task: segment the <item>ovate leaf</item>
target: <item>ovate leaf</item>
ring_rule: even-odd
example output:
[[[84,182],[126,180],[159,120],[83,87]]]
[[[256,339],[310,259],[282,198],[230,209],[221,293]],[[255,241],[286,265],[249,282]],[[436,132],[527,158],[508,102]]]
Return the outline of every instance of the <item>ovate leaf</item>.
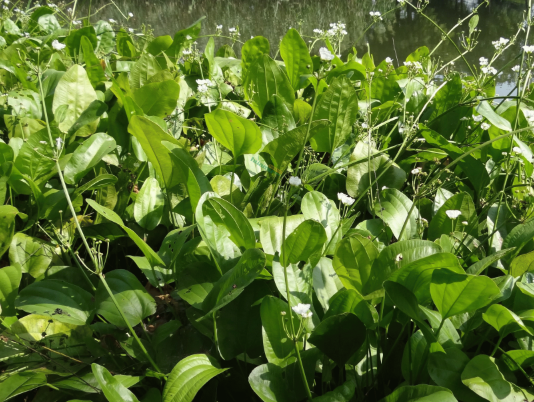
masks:
[[[202,354],[195,354],[182,359],[172,370],[164,387],[162,402],[192,402],[197,393],[210,379],[227,370],[219,368],[217,361],[213,357]]]

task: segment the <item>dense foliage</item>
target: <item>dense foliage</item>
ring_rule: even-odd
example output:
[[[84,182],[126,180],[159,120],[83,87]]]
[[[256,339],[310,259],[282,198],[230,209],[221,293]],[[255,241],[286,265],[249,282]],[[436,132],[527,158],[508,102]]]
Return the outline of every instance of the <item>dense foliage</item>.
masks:
[[[196,401],[337,402],[362,401],[534,401],[534,252],[533,153],[534,95],[530,86],[534,57],[534,46],[529,46],[530,13],[513,38],[495,38],[494,48],[474,65],[468,58],[479,37],[477,9],[449,31],[434,50],[422,46],[401,63],[389,58],[377,64],[369,51],[359,57],[355,49],[340,55],[346,26],[340,22],[305,39],[293,28],[280,40],[280,60],[271,59],[269,41],[259,36],[241,43],[238,27],[219,32],[199,51],[201,21],[170,36],[153,37],[148,26],[141,34],[116,21],[75,20],[76,10],[37,5],[23,12],[5,1],[0,36],[1,127],[4,135],[0,147],[0,327],[0,402],[12,398],[36,401],[107,401],[184,402]],[[496,59],[506,58],[518,81],[508,96],[495,95]],[[454,60],[439,59],[439,47],[449,41],[459,52]],[[425,2],[398,2],[426,19]],[[455,62],[464,63],[469,75],[455,71]],[[509,53],[513,43],[523,45],[519,54]],[[374,11],[369,19],[377,23],[383,16]]]

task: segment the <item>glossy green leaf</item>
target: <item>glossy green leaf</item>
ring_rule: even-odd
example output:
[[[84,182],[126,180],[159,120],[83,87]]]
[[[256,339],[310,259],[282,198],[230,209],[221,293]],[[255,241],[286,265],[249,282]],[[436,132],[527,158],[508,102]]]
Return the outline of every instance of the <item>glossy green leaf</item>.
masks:
[[[483,319],[490,325],[498,331],[501,338],[503,338],[511,333],[523,330],[534,336],[530,330],[526,327],[520,317],[502,305],[494,304],[487,309],[482,315]]]
[[[368,281],[363,289],[363,294],[367,295],[378,290],[382,289],[383,282],[389,278],[393,272],[402,268],[415,261],[440,252],[442,251],[441,247],[432,242],[420,240],[407,240],[395,243],[387,247],[381,251],[378,257],[374,262],[371,270],[371,274]]]
[[[261,136],[261,131],[255,123],[249,120],[238,116],[231,112],[220,109],[205,115],[206,124],[211,135],[223,145],[232,151],[235,159],[244,154],[255,154],[260,148],[262,143]]]
[[[351,82],[345,75],[334,80],[326,91],[322,95],[316,107],[313,120],[326,120],[332,122],[329,126],[319,130],[310,140],[311,145],[315,151],[332,153],[336,148],[347,140],[358,114],[358,105],[356,92]]]
[[[9,251],[9,258],[11,265],[20,264],[23,273],[28,273],[35,278],[40,276],[46,271],[52,260],[52,250],[49,244],[40,239],[28,236],[21,232],[19,232],[12,239]]]
[[[518,277],[527,272],[534,272],[534,252],[529,252],[529,253],[518,256],[513,259],[510,265],[510,274],[514,277]]]
[[[372,329],[379,318],[375,308],[370,305],[359,293],[351,289],[348,290],[342,289],[332,296],[329,302],[329,308],[324,317],[325,319],[331,316],[338,315],[344,313],[351,313],[357,316],[365,325],[368,329]]]
[[[23,372],[11,375],[1,383],[0,390],[0,400],[3,401],[10,399],[16,396],[40,387],[45,385],[47,382],[46,374],[30,371],[23,371]]]
[[[282,264],[277,261],[272,261],[272,274],[279,292],[283,299],[287,300],[287,290],[285,278],[285,272],[287,269],[287,276],[289,287],[289,292],[292,306],[296,305],[300,303],[305,304],[311,304],[312,296],[312,273],[311,266],[307,263],[301,270],[297,264],[291,264],[285,269]]]
[[[428,402],[432,401],[449,402],[458,402],[451,391],[446,388],[423,384],[422,385],[410,386],[402,386],[386,397],[380,400],[379,402]]]
[[[512,247],[516,247],[515,252],[508,255],[505,259],[509,261],[513,259],[517,255],[527,242],[534,238],[534,219],[530,219],[524,223],[521,223],[513,228],[508,234],[504,240],[502,247],[504,249]]]
[[[343,285],[333,267],[332,260],[325,257],[321,257],[317,264],[313,269],[313,288],[317,297],[323,308],[328,311],[331,298],[341,289],[343,289]]]
[[[98,133],[91,136],[81,145],[76,149],[65,167],[64,174],[65,180],[67,184],[75,184],[89,172],[97,163],[101,161],[104,156],[108,154],[116,148],[116,144],[114,139],[108,135],[103,133]]]
[[[333,267],[338,276],[345,288],[355,290],[361,293],[363,288],[367,281],[371,273],[371,269],[373,262],[379,255],[378,250],[372,241],[359,235],[354,235],[341,241],[335,252],[333,262]]]
[[[96,56],[94,50],[93,45],[90,40],[86,36],[82,36],[80,42],[83,54],[83,58],[86,66],[86,71],[91,84],[95,87],[101,82],[106,81],[106,77],[104,71],[100,62]]]
[[[268,54],[262,53],[261,55],[256,53],[254,60],[247,69],[244,85],[246,99],[252,101],[251,106],[257,114],[261,117],[266,104],[275,94],[279,95],[288,105],[293,105],[295,98],[293,89],[291,83],[286,75],[274,60],[270,58]],[[248,64],[248,58],[246,63]]]
[[[104,367],[95,363],[90,366],[94,375],[107,400],[111,402],[138,402],[137,397],[130,391],[116,378]]]
[[[292,86],[296,90],[300,89],[300,76],[313,73],[313,63],[307,45],[296,29],[289,29],[282,41],[280,45],[280,54],[285,63],[287,73]]]
[[[296,264],[302,261],[306,262],[311,258],[315,260],[319,259],[320,255],[317,255],[323,248],[327,238],[325,230],[322,224],[313,220],[306,220],[299,225],[285,240],[282,246],[281,261],[283,266],[287,266],[290,264]]]
[[[260,128],[262,132],[262,142],[264,146],[268,144],[275,139],[296,128],[294,118],[288,106],[281,97],[277,95],[273,95],[272,99],[267,103],[264,110]]]
[[[447,269],[438,269],[433,272],[430,287],[430,292],[434,303],[444,319],[455,315],[474,311],[487,305],[500,293],[499,289],[491,279],[485,276],[475,276],[456,273]]]
[[[146,84],[133,93],[133,98],[139,107],[143,110],[146,115],[160,117],[162,118],[168,116],[176,107],[180,92],[180,85],[173,80],[168,80],[166,81]]]
[[[15,166],[21,174],[29,176],[32,180],[36,180],[44,175],[48,174],[55,166],[55,162],[50,158],[54,158],[54,151],[50,143],[49,137],[47,129],[43,129],[32,134],[22,146],[18,153],[17,157],[15,161]],[[52,135],[55,139],[60,136],[60,132],[56,129],[52,131]],[[42,140],[45,144],[41,143]]]
[[[93,314],[93,296],[88,292],[77,286],[67,282],[59,280],[44,280],[32,284],[21,290],[15,302],[16,308],[23,310],[29,313],[52,317],[58,321],[78,325],[84,325],[89,321]]]
[[[78,64],[74,64],[61,78],[55,90],[52,109],[54,113],[63,105],[68,105],[65,119],[58,125],[61,131],[66,132],[76,121],[85,109],[87,109],[92,102],[98,98],[92,85],[84,68]]]
[[[310,219],[315,220],[321,223],[326,231],[327,239],[327,245],[326,254],[330,255],[334,253],[338,243],[341,239],[342,235],[340,227],[340,218],[339,211],[333,201],[328,199],[325,195],[316,191],[308,193],[303,197],[301,207],[305,219]]]
[[[355,392],[356,384],[354,381],[347,381],[332,391],[328,392],[321,396],[314,398],[312,402],[349,402],[353,397]]]
[[[248,380],[251,387],[257,395],[265,402],[291,402],[294,400],[292,394],[284,377],[284,369],[281,367],[272,363],[268,363],[256,367],[250,374]]]
[[[474,357],[466,366],[461,376],[462,382],[477,394],[486,400],[493,402],[507,401],[508,402],[524,400],[525,394],[518,389],[518,387],[506,380],[495,363],[494,359],[486,355],[481,354]]]
[[[15,219],[19,212],[17,208],[9,205],[2,205],[0,208],[0,257],[9,249],[14,235],[15,229]]]
[[[161,68],[159,64],[153,54],[149,50],[149,53],[144,53],[140,58],[133,66],[130,71],[129,78],[129,84],[132,91],[135,91],[147,84],[150,78],[161,71]],[[151,44],[155,42],[159,38],[156,38]],[[149,47],[150,50],[150,44]]]
[[[15,301],[22,276],[22,272],[20,266],[16,265],[14,266],[10,266],[0,269],[0,309],[1,307],[0,315],[5,316],[12,316],[16,315],[15,306]]]
[[[198,391],[211,379],[227,370],[219,368],[217,361],[213,357],[202,354],[195,354],[187,357],[178,362],[169,375],[168,379],[164,386],[162,402],[192,402]]]
[[[106,280],[114,296],[131,326],[137,325],[145,318],[155,313],[156,305],[154,300],[134,275],[128,271],[120,269],[116,269],[106,274]],[[97,289],[96,298],[97,314],[101,314],[104,318],[113,324],[120,327],[125,327],[127,326],[110,296],[106,290],[102,282],[100,282]]]
[[[413,206],[412,200],[398,190],[394,189],[386,189],[381,191],[379,201],[374,204],[374,208],[375,214],[385,222],[398,240],[408,240],[416,237],[419,231],[420,223],[419,224],[420,216],[417,207]]]
[[[428,304],[431,300],[430,289],[430,284],[434,270],[442,268],[446,268],[454,272],[462,274],[465,273],[459,262],[457,257],[453,254],[449,253],[436,253],[414,261],[406,265],[401,269],[394,272],[389,278],[389,280],[397,282],[404,286],[416,295],[419,304],[424,305]]]
[[[163,211],[165,203],[165,197],[156,179],[149,177],[145,181],[138,194],[134,206],[134,216],[137,223],[143,228],[149,231],[154,229],[161,221],[163,215]]]

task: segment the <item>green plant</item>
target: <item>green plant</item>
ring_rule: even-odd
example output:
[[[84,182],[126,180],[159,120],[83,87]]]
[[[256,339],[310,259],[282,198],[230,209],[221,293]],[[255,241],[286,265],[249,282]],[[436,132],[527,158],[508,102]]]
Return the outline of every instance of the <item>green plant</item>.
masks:
[[[494,54],[474,65],[467,60],[479,36],[477,8],[448,32],[433,50],[421,46],[397,68],[389,58],[376,65],[371,53],[340,55],[346,28],[341,22],[305,41],[299,31],[290,29],[279,45],[282,61],[271,59],[269,41],[257,36],[241,44],[238,30],[210,37],[203,52],[197,46],[202,20],[170,36],[153,37],[149,28],[137,35],[117,21],[76,21],[76,1],[71,11],[54,6],[32,7],[23,13],[7,6],[2,15],[0,75],[3,140],[0,144],[0,308],[0,400],[29,397],[36,401],[160,401],[167,402],[261,400],[269,402],[431,401],[517,401],[534,399],[534,206],[532,134],[534,114],[531,78],[534,49],[530,44],[531,13],[514,38],[496,40]],[[495,95],[495,59],[506,56],[518,77],[514,95]],[[446,62],[434,56],[444,41],[452,42],[458,54]],[[426,18],[426,1],[398,1]],[[522,37],[522,53],[511,57],[506,51]],[[465,62],[471,74],[454,71],[454,61]],[[469,28],[458,40],[452,35],[463,23]],[[373,11],[373,23],[388,16]],[[234,50],[241,45],[240,61]]]

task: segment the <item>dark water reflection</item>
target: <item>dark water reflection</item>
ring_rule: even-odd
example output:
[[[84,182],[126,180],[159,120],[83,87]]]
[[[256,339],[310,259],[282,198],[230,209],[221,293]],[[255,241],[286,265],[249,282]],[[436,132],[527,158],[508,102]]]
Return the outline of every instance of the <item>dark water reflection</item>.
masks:
[[[229,27],[239,26],[243,42],[253,35],[262,35],[270,40],[273,57],[277,51],[279,42],[288,28],[299,26],[303,35],[312,35],[313,28],[328,29],[331,22],[345,22],[348,34],[343,43],[345,50],[355,45],[361,55],[365,50],[368,42],[377,62],[387,57],[397,58],[401,62],[416,48],[425,45],[431,48],[441,40],[441,34],[432,24],[409,8],[405,8],[389,14],[383,20],[364,33],[371,22],[370,11],[379,11],[383,14],[397,5],[397,0],[165,0],[115,0],[115,4],[125,13],[131,12],[135,15],[128,25],[138,28],[143,24],[150,24],[156,35],[173,35],[176,31],[188,26],[202,16],[206,16],[203,25],[203,34],[214,34],[218,24],[223,25],[226,33]],[[491,58],[494,49],[490,42],[501,37],[511,38],[524,18],[525,0],[491,0],[491,5],[481,9],[479,27],[482,31],[477,48],[467,56],[469,61],[478,64],[479,57]],[[425,12],[447,31],[483,0],[432,0]],[[511,89],[514,75],[509,67],[499,77],[501,96]],[[108,3],[108,0],[84,0],[78,16],[86,15],[90,4],[92,12]],[[116,8],[112,5],[100,10],[98,17],[124,21]],[[493,66],[500,68],[518,53],[522,43],[517,43]],[[450,60],[457,52],[449,43],[442,46],[437,54],[445,60]],[[456,68],[468,71],[459,61]],[[219,38],[219,44],[230,41]],[[239,50],[240,45],[236,44],[234,49]],[[460,27],[455,38],[462,32]],[[205,39],[199,41],[202,47]]]

